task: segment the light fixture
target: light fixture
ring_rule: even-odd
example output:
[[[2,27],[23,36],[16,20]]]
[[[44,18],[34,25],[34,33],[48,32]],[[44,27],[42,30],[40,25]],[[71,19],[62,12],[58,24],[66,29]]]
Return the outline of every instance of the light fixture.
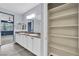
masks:
[[[35,14],[31,14],[31,15],[26,16],[26,19],[31,19],[35,18]]]
[[[10,16],[8,22],[13,22],[10,20]]]

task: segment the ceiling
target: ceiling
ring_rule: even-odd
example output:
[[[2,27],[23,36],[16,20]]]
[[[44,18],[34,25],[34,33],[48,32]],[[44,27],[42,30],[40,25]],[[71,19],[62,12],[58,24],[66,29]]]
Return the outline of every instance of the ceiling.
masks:
[[[0,8],[4,8],[5,9],[13,12],[18,14],[22,14],[26,12],[31,9],[37,5],[39,4],[37,3],[0,3]]]

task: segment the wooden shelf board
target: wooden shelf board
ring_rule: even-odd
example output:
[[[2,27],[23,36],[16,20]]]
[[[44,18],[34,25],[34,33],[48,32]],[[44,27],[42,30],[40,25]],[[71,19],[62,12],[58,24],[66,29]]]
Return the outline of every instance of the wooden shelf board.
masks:
[[[74,25],[70,26],[72,25],[68,26],[47,26],[50,28],[54,28],[57,27],[55,28],[60,27],[79,27],[79,26]]]
[[[69,17],[70,16],[77,15],[77,12],[71,12],[73,13],[69,13],[64,15],[63,14],[58,16],[51,16],[50,15],[49,20],[54,20],[60,18]]]
[[[60,6],[53,8],[48,11],[50,14],[60,11],[71,8],[74,6],[75,7],[77,6],[69,3],[66,4],[64,4]]]
[[[71,52],[68,50],[67,50],[57,47],[50,45],[50,47],[60,50],[61,50],[70,54],[77,55],[79,55],[75,52]]]
[[[51,35],[53,34],[49,35],[50,36],[61,37],[67,38],[71,38],[78,39],[78,37],[69,36],[59,35],[53,35],[55,34]]]

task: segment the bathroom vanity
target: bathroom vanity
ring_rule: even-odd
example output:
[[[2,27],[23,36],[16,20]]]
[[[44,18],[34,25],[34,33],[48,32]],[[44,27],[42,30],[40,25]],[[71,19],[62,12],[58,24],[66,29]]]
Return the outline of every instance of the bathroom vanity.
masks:
[[[16,40],[15,41],[22,46],[36,55],[41,55],[41,47],[40,49],[41,45],[41,42],[40,33],[32,33],[21,31],[20,32],[16,32]]]

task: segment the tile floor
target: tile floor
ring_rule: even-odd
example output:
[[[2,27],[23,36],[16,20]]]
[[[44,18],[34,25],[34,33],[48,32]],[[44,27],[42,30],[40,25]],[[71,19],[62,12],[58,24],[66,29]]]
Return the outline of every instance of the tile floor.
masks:
[[[3,45],[8,44],[14,42],[13,39],[13,35],[8,35],[4,36],[1,36],[1,44]]]
[[[16,43],[12,43],[8,44],[0,46],[0,56],[36,56],[33,54],[29,51],[18,44]]]

